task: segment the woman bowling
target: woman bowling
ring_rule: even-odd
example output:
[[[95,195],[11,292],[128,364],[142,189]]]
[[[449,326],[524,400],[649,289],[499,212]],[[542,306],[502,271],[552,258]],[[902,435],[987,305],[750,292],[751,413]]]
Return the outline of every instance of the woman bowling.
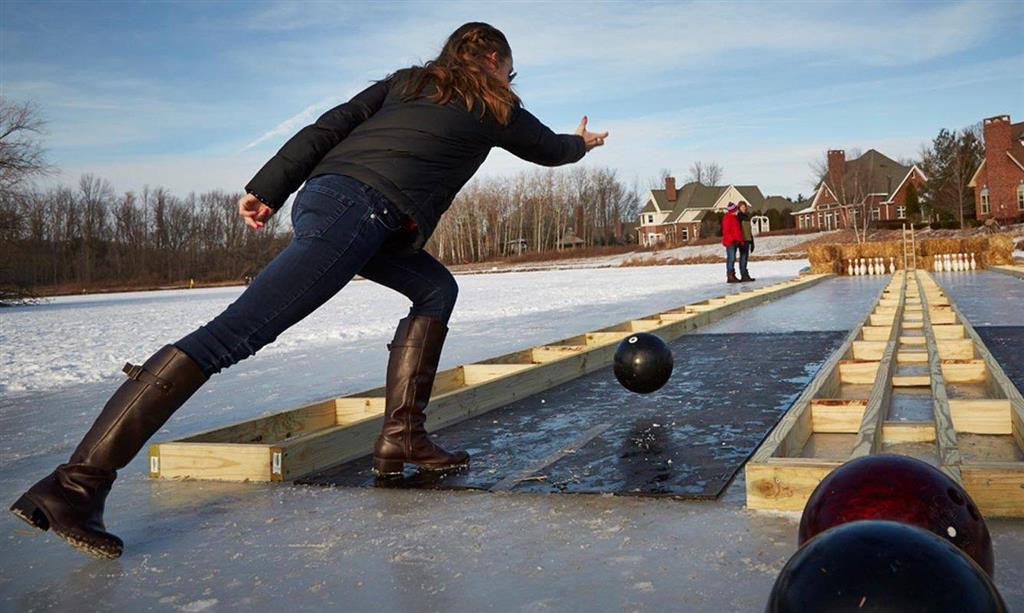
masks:
[[[293,240],[220,315],[178,341],[164,346],[140,366],[125,365],[128,378],[115,392],[70,457],[13,503],[12,512],[38,529],[52,531],[73,546],[98,557],[115,558],[122,554],[123,542],[104,528],[104,503],[116,476],[173,414],[211,376],[252,355],[331,298],[357,274],[404,294],[412,303],[408,316],[400,321],[389,348],[384,425],[373,451],[373,470],[380,476],[400,474],[407,463],[429,471],[465,466],[470,459],[466,451],[448,451],[431,442],[424,427],[426,407],[457,294],[457,284],[449,271],[422,248],[459,190],[474,175],[492,147],[500,147],[525,160],[550,167],[573,163],[604,142],[608,132],[589,132],[585,115],[574,135],[555,134],[525,109],[510,84],[515,75],[511,48],[502,32],[485,23],[466,23],[450,35],[439,56],[423,65],[402,69],[377,82],[298,132],[257,172],[237,206],[246,225],[258,230],[304,181],[292,207]]]

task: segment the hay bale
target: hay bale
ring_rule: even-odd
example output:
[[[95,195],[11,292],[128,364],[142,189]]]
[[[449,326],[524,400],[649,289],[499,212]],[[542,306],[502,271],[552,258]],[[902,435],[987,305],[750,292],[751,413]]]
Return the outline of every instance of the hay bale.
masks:
[[[927,239],[921,242],[921,248],[923,255],[930,256],[937,255],[958,253],[962,252],[962,240],[958,238],[936,238],[934,239]]]
[[[987,251],[989,242],[987,236],[972,236],[962,239],[962,247],[965,253],[974,253],[976,256]]]
[[[840,258],[844,260],[855,259],[861,257],[860,246],[856,243],[843,243],[836,245],[839,250]]]
[[[832,273],[837,274],[843,274],[842,264],[839,260],[819,261],[814,261],[812,260],[810,265],[811,273],[818,274]]]
[[[1013,257],[1014,243],[1012,238],[1005,233],[991,235],[988,239],[988,244],[987,248],[983,253],[986,267],[994,265],[1006,265],[1014,263]]]
[[[807,249],[808,258],[812,266],[812,272],[814,263],[831,263],[839,260],[839,250],[835,245],[829,244],[810,245]]]

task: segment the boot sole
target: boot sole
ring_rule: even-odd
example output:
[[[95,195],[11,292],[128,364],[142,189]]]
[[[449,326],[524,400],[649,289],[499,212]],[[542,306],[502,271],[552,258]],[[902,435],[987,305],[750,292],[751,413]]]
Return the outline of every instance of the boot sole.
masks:
[[[469,467],[469,460],[463,463],[450,465],[436,466],[420,464],[395,460],[380,460],[375,457],[372,472],[376,477],[389,478],[401,476],[404,474],[404,468],[405,464],[411,464],[417,467],[418,470],[429,472],[442,472]]]
[[[51,521],[43,507],[34,503],[27,495],[22,495],[10,509],[13,514],[35,528],[44,532],[50,529]],[[107,548],[88,541],[83,540],[72,534],[53,528],[54,534],[75,548],[95,557],[106,559],[117,559],[122,553],[122,548]]]

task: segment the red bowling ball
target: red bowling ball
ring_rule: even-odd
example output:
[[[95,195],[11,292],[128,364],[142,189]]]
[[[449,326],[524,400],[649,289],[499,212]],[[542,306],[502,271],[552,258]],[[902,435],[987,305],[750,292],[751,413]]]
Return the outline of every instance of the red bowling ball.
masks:
[[[879,454],[859,458],[846,463],[829,474],[812,493],[804,509],[799,528],[799,541],[801,545],[820,533],[838,525],[859,520],[888,520],[917,526],[940,536],[960,548],[991,576],[994,565],[991,538],[985,522],[971,498],[961,486],[938,469],[922,461],[903,455]]]

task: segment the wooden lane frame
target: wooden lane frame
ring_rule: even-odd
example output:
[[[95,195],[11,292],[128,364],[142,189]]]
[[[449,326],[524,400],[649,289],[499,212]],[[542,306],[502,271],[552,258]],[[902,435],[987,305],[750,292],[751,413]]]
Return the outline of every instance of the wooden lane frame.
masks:
[[[973,342],[974,350],[987,369],[987,389],[990,399],[949,400],[949,408],[954,430],[961,433],[1010,436],[1018,451],[1024,451],[1024,396],[1005,373],[969,321],[947,295],[949,306],[959,320],[966,338]],[[984,515],[999,517],[1024,517],[1024,462],[1012,460],[1002,461],[971,461],[961,458],[960,469],[963,485]],[[941,290],[941,285],[922,271],[922,276]]]
[[[862,341],[875,342],[882,340],[880,327],[871,325],[873,311],[886,300],[885,306],[891,306],[891,301],[902,302],[904,273],[900,271],[880,290],[873,307],[851,331],[842,344],[829,358],[754,453],[745,466],[746,497],[748,509],[801,511],[807,498],[823,477],[842,464],[837,460],[795,457],[814,432],[858,433],[868,408],[869,398],[859,399],[836,398],[842,384],[842,364],[854,359],[854,343]],[[884,338],[887,345],[897,336],[890,325]],[[894,283],[899,283],[898,296],[892,297]]]
[[[182,478],[235,481],[287,481],[369,454],[383,421],[385,388],[380,387],[339,397],[330,398],[171,441],[152,444],[149,449],[150,478]],[[834,275],[803,275],[765,287],[749,289],[687,305],[542,345],[438,372],[427,413],[427,429],[435,430],[470,418],[610,365],[618,342],[633,332],[650,331],[668,341],[744,309],[806,289]]]

